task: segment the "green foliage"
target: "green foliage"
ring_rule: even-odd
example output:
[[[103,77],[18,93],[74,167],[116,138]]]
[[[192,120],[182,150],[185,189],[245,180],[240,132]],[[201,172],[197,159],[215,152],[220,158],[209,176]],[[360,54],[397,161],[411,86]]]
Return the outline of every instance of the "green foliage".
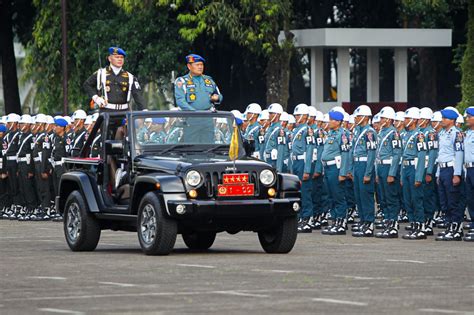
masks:
[[[470,106],[474,106],[474,0],[469,0],[468,5],[467,44],[461,64],[462,76],[461,80],[462,102],[458,105],[458,109],[463,113],[464,109]]]
[[[89,101],[82,87],[83,83],[99,66],[99,53],[103,67],[107,64],[107,50],[109,46],[116,45],[123,48],[128,52],[124,68],[138,77],[142,86],[152,81],[162,87],[159,92],[171,88],[170,75],[171,71],[177,68],[178,62],[177,55],[183,50],[184,44],[177,40],[178,28],[170,11],[166,8],[153,6],[141,9],[138,14],[117,6],[110,0],[89,1],[89,5],[85,5],[83,0],[68,0],[68,31],[69,109],[88,108]],[[33,79],[37,86],[36,103],[43,112],[58,112],[62,107],[61,36],[60,0],[35,0],[34,3],[38,10],[33,32],[33,40],[29,43],[25,63],[28,79]],[[133,0],[128,0],[126,5],[132,5]],[[157,101],[165,102],[162,97]]]

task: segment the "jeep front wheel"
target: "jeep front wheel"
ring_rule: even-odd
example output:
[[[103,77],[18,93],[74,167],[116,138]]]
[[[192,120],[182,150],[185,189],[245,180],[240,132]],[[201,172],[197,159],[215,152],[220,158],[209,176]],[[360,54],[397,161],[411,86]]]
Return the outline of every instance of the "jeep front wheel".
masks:
[[[190,233],[182,234],[182,237],[185,244],[189,249],[201,251],[209,249],[213,244],[215,240],[216,236],[216,232],[193,232],[195,233]]]
[[[165,216],[162,209],[158,198],[154,192],[148,192],[141,201],[138,212],[137,227],[139,242],[143,252],[147,255],[167,255],[172,251],[177,237],[177,222]]]
[[[291,251],[296,241],[297,235],[297,219],[295,215],[291,217],[283,218],[281,222],[276,226],[270,229],[258,232],[259,241],[263,249],[268,253],[287,253]]]
[[[100,238],[101,230],[97,219],[87,211],[84,199],[81,193],[76,190],[71,193],[68,197],[65,206],[63,226],[66,240],[68,245],[72,251],[92,251],[96,248]]]

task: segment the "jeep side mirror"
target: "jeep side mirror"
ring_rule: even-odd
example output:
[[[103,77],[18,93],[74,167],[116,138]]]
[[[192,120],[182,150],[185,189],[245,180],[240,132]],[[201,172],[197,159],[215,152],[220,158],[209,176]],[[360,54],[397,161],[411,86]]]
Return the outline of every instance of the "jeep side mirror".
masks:
[[[105,143],[106,154],[111,155],[123,155],[124,153],[124,145],[122,140],[106,140]]]
[[[255,151],[255,142],[252,140],[243,139],[243,144],[245,151],[247,157],[251,157],[252,153]]]

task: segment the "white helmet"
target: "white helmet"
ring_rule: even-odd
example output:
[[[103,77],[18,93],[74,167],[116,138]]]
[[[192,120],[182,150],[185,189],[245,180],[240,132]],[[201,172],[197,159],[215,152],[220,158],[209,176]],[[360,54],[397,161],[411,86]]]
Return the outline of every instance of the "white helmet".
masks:
[[[31,116],[27,114],[23,114],[25,115],[22,115],[19,121],[20,124],[32,124],[33,122],[33,120]]]
[[[85,111],[81,109],[74,111],[73,118],[74,120],[79,119],[84,119],[84,121],[87,117],[87,115]]]
[[[7,123],[14,122],[19,122],[21,117],[18,114],[14,113],[10,113],[9,115],[8,113],[7,119]]]
[[[99,116],[99,113],[95,113],[90,117],[92,117],[92,121],[95,122],[96,122]]]
[[[405,112],[401,111],[397,111],[399,112],[396,112],[395,119],[393,120],[398,121],[404,121],[405,116]]]
[[[46,118],[47,116],[47,124],[55,124],[54,119],[51,115],[47,115]]]
[[[329,114],[324,114],[323,121],[325,123],[329,123],[330,119],[329,118]]]
[[[372,112],[370,108],[366,105],[361,105],[354,111],[354,115],[357,116],[372,116]]]
[[[355,124],[355,122],[354,115],[350,115],[349,117],[349,121],[347,121],[351,124]]]
[[[293,115],[309,115],[309,108],[307,104],[302,103],[300,104],[299,104],[295,107]]]
[[[39,123],[39,124],[43,123],[47,123],[48,121],[47,116],[43,114],[39,113],[41,114],[37,114],[35,118],[35,123]]]
[[[420,119],[424,119],[431,120],[431,119],[433,115],[433,111],[429,108],[428,107],[424,107],[420,109]]]
[[[89,114],[85,120],[84,124],[87,125],[91,125],[93,122],[92,116],[90,115]]]
[[[440,111],[437,111],[433,113],[431,120],[433,122],[441,122],[442,120],[442,115]]]
[[[268,120],[269,118],[269,114],[268,110],[262,110],[262,111],[259,116],[258,119],[258,121],[263,120]]]
[[[294,116],[290,114],[288,114],[288,124],[295,124],[296,122],[296,120]]]
[[[60,118],[63,118],[68,124],[68,125],[72,123],[72,120],[70,116],[65,116]]]
[[[243,114],[240,111],[236,110],[232,110],[231,112],[234,116],[236,118],[241,120],[245,120],[243,118]]]
[[[375,123],[379,123],[381,119],[380,115],[378,112],[377,114],[373,116],[372,122]]]
[[[288,123],[289,119],[289,114],[287,112],[283,112],[280,117],[280,121],[287,121]]]
[[[405,111],[405,118],[416,119],[420,119],[420,110],[416,107],[411,107]]]
[[[315,117],[317,116],[317,112],[318,112],[315,107],[311,106],[308,106],[308,112],[310,117]]]
[[[343,107],[339,106],[336,106],[332,108],[331,111],[335,111],[339,112],[343,114],[345,113],[345,109],[344,111]]]
[[[380,117],[381,118],[385,118],[394,120],[396,116],[396,114],[393,108],[389,106],[386,106],[385,108],[384,106],[378,114]]]
[[[268,112],[270,113],[281,114],[283,113],[283,109],[282,105],[281,105],[277,103],[272,103],[268,108]]]
[[[343,113],[344,116],[343,121],[345,122],[349,122],[350,115],[346,112]]]
[[[464,124],[464,117],[460,115],[459,115],[456,120],[456,123],[463,124]]]
[[[318,121],[323,121],[324,117],[324,115],[321,111],[317,111],[315,120]]]
[[[255,114],[260,114],[262,110],[260,105],[256,103],[250,103],[246,108],[245,112]]]

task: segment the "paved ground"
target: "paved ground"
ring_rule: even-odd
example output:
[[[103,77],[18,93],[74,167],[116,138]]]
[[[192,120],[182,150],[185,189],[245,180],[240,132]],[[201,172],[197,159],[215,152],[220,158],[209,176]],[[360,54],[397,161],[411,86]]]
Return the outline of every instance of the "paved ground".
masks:
[[[68,249],[63,238],[61,223],[37,222],[24,223],[0,220],[0,314],[62,313],[67,314],[187,313],[216,314],[252,313],[261,314],[283,313],[304,314],[328,313],[336,314],[474,314],[474,243],[459,242],[441,243],[433,240],[419,241],[360,239],[344,236],[330,237],[315,233],[300,236],[293,251],[287,255],[269,255],[262,252],[255,234],[245,233],[234,235],[220,234],[211,250],[206,253],[193,253],[187,250],[181,239],[177,242],[175,251],[168,257],[148,257],[141,254],[135,233],[104,231],[97,250],[90,253],[73,253]]]

